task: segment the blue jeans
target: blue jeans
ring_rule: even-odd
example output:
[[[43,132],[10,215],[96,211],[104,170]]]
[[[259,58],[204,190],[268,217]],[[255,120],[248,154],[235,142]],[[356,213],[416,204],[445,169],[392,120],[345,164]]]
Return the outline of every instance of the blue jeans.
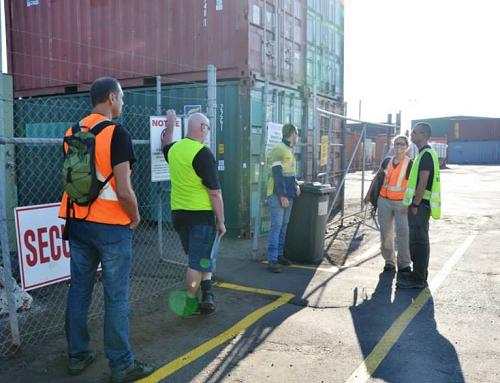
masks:
[[[87,324],[87,319],[98,265],[101,261],[103,274],[102,281],[104,292],[105,313],[104,324],[104,348],[111,370],[120,370],[126,368],[133,362],[134,358],[129,342],[129,312],[128,301],[132,253],[132,232],[127,226],[109,225],[74,220],[71,224],[70,231],[70,242],[71,260],[70,264],[71,276],[71,283],[68,295],[66,315],[66,331],[69,357],[75,357],[84,353],[90,349],[89,343],[90,339]]]
[[[276,194],[272,194],[268,199],[268,203],[270,210],[271,225],[268,242],[268,261],[276,261],[278,257],[283,256],[285,238],[288,224],[293,204],[293,199],[289,198],[289,206],[286,208],[281,207],[280,199]]]
[[[182,225],[175,228],[180,238],[183,248],[189,259],[189,268],[202,272],[214,272],[215,260],[211,258],[211,252],[215,237],[216,231],[214,225],[202,224],[195,224],[191,225]]]

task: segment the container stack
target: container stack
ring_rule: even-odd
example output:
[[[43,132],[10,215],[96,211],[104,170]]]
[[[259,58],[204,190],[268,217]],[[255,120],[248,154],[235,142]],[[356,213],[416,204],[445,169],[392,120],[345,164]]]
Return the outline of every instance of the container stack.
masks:
[[[146,139],[149,135],[148,116],[139,116],[137,111],[150,110],[153,115],[156,104],[155,76],[161,76],[162,108],[173,107],[182,115],[186,105],[200,105],[202,111],[207,111],[207,64],[214,64],[217,69],[217,157],[226,205],[227,226],[231,234],[250,238],[257,205],[260,144],[264,121],[280,123],[292,122],[300,128],[302,145],[298,151],[300,176],[311,181],[314,177],[312,163],[312,142],[320,136],[330,134],[330,143],[342,143],[341,121],[315,119],[314,106],[338,113],[343,111],[343,46],[344,17],[342,0],[246,0],[242,1],[218,0],[149,1],[111,0],[100,2],[87,0],[83,2],[41,1],[28,7],[27,2],[6,2],[9,71],[13,74],[15,98],[43,97],[66,112],[75,102],[90,106],[86,94],[93,79],[102,76],[112,76],[119,79],[125,92],[126,107],[122,122],[131,131],[133,138]],[[49,120],[35,121],[28,108],[19,108],[15,122],[22,125],[24,121],[57,125],[58,133],[61,125],[75,123],[67,113],[53,113]],[[335,147],[327,166],[331,170],[341,172],[340,147]],[[267,104],[263,105],[263,86],[267,80]],[[155,194],[153,184],[139,186],[150,187],[153,200]],[[264,216],[263,229],[270,223]],[[24,126],[18,131],[29,132]]]

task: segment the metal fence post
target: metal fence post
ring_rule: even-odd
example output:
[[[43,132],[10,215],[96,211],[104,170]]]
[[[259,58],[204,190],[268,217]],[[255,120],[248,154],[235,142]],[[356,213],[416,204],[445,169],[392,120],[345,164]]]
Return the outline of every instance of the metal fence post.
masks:
[[[262,190],[263,176],[266,159],[267,124],[268,89],[268,81],[266,81],[262,89],[262,110],[263,114],[261,136],[259,164],[259,175],[257,195],[257,208],[254,226],[254,232],[252,244],[252,249],[253,259],[257,260],[258,241],[260,234],[262,202]]]
[[[348,169],[347,168],[346,153],[347,125],[347,121],[344,119],[342,119],[341,124],[341,139],[343,144],[342,148],[341,157],[342,177],[346,177]],[[346,187],[342,186],[342,201],[343,199],[341,210],[341,226],[343,226],[343,220],[345,213],[345,188]],[[347,102],[344,102],[343,107],[343,116],[346,117],[347,115],[347,109],[348,105]]]
[[[366,132],[367,126],[365,123],[362,134],[363,149],[362,147],[362,172],[361,193],[361,210],[363,210],[364,204],[363,199],[364,201],[364,187],[365,177],[366,157]]]
[[[4,200],[5,196],[4,191],[4,185],[0,185],[0,241],[2,250],[4,279],[6,296],[8,301],[9,317],[12,339],[12,343],[17,346],[20,346],[20,338],[15,299],[13,293],[14,287],[12,283],[12,274],[10,254],[8,235],[8,230],[5,205]]]
[[[313,126],[313,174],[312,181],[316,181],[319,168],[319,131],[317,113],[317,87],[315,83],[313,86],[313,122],[312,120]]]
[[[217,133],[216,124],[216,110],[217,106],[216,87],[216,67],[213,65],[208,65],[208,89],[207,110],[208,118],[210,122],[210,148],[215,157],[217,152],[217,144],[216,137]]]
[[[163,229],[162,225],[163,221],[162,206],[163,206],[162,201],[163,190],[161,181],[157,183],[158,207],[157,217],[158,221],[157,223],[158,237],[158,254],[161,256],[163,252]],[[161,108],[161,76],[156,76],[156,113],[159,117],[162,113]]]
[[[0,184],[0,242],[2,250],[5,291],[8,303],[10,328],[12,337],[12,343],[17,346],[20,346],[20,338],[16,306],[15,299],[13,294],[12,273],[8,232],[6,205],[6,185],[4,181],[6,181],[7,177],[5,177]],[[0,94],[4,99],[3,69],[3,65],[0,63]],[[0,103],[0,124],[3,124],[4,117],[3,100]],[[2,29],[0,24],[0,41],[2,41]],[[2,57],[2,45],[0,42],[0,57]],[[1,128],[0,128],[0,133],[5,131]],[[5,164],[0,164],[0,166],[5,166]]]

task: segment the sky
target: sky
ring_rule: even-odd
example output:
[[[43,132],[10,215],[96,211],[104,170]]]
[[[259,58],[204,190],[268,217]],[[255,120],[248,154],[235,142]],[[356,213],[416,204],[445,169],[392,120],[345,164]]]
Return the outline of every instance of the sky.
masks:
[[[402,130],[408,129],[412,119],[457,115],[500,117],[500,0],[495,0],[345,0],[345,52],[344,87],[348,117],[359,118],[359,100],[361,100],[361,119],[369,121],[386,121],[388,113],[395,113],[400,110],[402,114]]]

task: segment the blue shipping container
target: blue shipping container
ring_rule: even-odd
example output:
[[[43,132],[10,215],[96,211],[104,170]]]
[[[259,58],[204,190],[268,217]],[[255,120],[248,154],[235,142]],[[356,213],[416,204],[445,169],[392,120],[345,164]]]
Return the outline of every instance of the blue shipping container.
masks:
[[[457,141],[457,142],[448,142],[448,163],[455,164],[500,164],[500,141],[469,141],[465,142]]]

